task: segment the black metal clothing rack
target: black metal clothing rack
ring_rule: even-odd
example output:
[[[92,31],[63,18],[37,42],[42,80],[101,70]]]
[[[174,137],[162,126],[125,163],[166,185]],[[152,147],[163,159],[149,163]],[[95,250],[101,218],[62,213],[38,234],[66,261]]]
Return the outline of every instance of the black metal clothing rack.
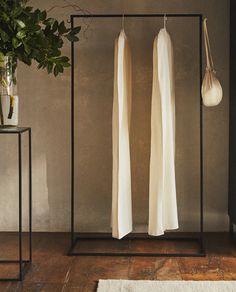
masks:
[[[198,244],[198,248],[196,252],[181,252],[176,253],[170,252],[166,253],[160,252],[145,252],[119,251],[111,252],[89,251],[75,251],[77,244],[82,240],[95,240],[102,239],[118,240],[112,238],[110,233],[99,233],[85,232],[76,234],[74,227],[74,216],[75,212],[74,207],[74,198],[75,194],[74,185],[74,114],[74,43],[71,41],[71,242],[68,254],[70,256],[93,256],[97,255],[102,256],[172,256],[205,256],[205,251],[203,241],[203,166],[203,116],[201,92],[202,74],[202,14],[77,14],[70,16],[71,29],[74,27],[74,19],[79,18],[116,18],[127,17],[132,18],[168,17],[181,17],[188,18],[193,17],[199,19],[199,81],[200,84],[199,89],[200,117],[200,232],[195,236],[171,235],[172,232],[162,236],[156,237],[152,237],[141,233],[137,233],[126,236],[123,240],[137,240],[141,239],[154,240],[166,240],[195,242]]]

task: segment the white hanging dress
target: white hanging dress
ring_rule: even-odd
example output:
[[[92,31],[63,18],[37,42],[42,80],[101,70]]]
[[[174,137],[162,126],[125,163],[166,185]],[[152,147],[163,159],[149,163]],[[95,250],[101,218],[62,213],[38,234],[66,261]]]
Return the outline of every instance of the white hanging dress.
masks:
[[[148,234],[155,236],[163,235],[165,230],[178,229],[178,221],[176,195],[175,166],[175,100],[174,77],[173,50],[170,36],[165,28],[162,28],[154,40],[153,55],[153,79],[152,94],[151,117],[151,144],[150,167],[149,196],[149,219]]]
[[[123,29],[115,42],[114,74],[114,93],[113,106],[112,129],[113,163],[112,190],[112,237],[120,239],[132,231],[132,212],[131,189],[131,179],[130,156],[130,150],[129,133],[130,129],[132,80],[131,77],[131,55],[127,37]]]

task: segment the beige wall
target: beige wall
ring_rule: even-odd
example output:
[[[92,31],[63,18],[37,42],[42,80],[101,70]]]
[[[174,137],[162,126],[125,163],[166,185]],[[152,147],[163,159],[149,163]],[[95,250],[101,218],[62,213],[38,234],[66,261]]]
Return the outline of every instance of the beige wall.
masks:
[[[76,89],[76,115],[75,119],[76,131],[76,189],[81,191],[76,203],[77,214],[76,225],[79,230],[98,231],[109,231],[111,200],[111,126],[114,39],[121,28],[121,20],[101,20],[94,19],[86,33],[81,33],[80,42],[76,47]],[[70,79],[69,69],[63,76],[56,79],[42,71],[38,71],[35,66],[29,68],[21,64],[19,68],[20,124],[32,126],[33,134],[33,198],[34,231],[69,231],[70,209]],[[204,110],[204,162],[205,230],[227,230],[228,132],[229,52],[229,1],[211,0],[192,0],[150,1],[135,0],[126,2],[126,13],[203,13],[208,19],[210,37],[216,68],[224,90],[224,98],[219,107]],[[196,19],[169,18],[167,24],[174,46],[176,81],[176,107],[177,129],[176,166],[179,215],[181,230],[198,230],[199,192],[199,99],[198,60],[198,24]],[[125,24],[126,33],[129,37],[133,55],[133,107],[131,140],[132,154],[133,214],[136,230],[146,230],[148,203],[148,179],[150,136],[150,103],[152,75],[152,45],[155,35],[162,26],[162,19],[126,19]],[[16,156],[14,150],[16,146],[12,138],[1,137],[0,156],[0,175],[1,179],[0,190],[0,230],[14,230],[17,226],[17,218],[16,214],[17,202],[14,190],[17,173],[15,167]],[[122,12],[121,1],[97,0],[95,1],[78,1],[81,7],[95,13],[115,13]],[[48,0],[44,1],[30,1],[33,6],[47,9],[56,4],[63,5],[63,1]],[[54,10],[51,15],[66,19],[74,11]],[[67,42],[65,49],[66,55],[71,51]],[[82,22],[83,28],[87,25]]]

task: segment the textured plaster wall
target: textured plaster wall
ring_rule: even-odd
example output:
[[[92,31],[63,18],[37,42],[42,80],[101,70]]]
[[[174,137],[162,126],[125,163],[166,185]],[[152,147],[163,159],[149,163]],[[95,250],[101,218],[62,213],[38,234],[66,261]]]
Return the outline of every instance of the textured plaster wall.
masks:
[[[82,31],[79,42],[75,49],[76,111],[75,120],[76,142],[75,146],[76,154],[76,190],[80,193],[76,203],[77,214],[76,221],[77,229],[85,231],[108,231],[110,223],[111,195],[111,126],[113,79],[113,56],[114,40],[121,27],[121,20],[94,19],[85,33],[86,22],[82,22]],[[33,226],[35,231],[69,231],[70,215],[70,78],[69,69],[62,77],[56,78],[36,69],[36,65],[30,68],[20,64],[18,70],[20,105],[20,125],[31,125],[33,133]],[[204,108],[204,167],[205,229],[210,231],[227,230],[228,133],[229,67],[229,1],[211,0],[193,0],[147,1],[136,0],[125,2],[126,13],[203,13],[208,19],[210,37],[216,68],[224,90],[224,98],[220,106],[212,109]],[[198,230],[199,194],[199,129],[198,24],[196,19],[169,18],[167,24],[174,46],[176,82],[176,116],[177,122],[176,145],[176,168],[179,215],[181,230]],[[146,230],[148,211],[148,184],[150,136],[150,116],[152,73],[152,46],[154,38],[162,26],[163,19],[125,19],[125,29],[130,41],[133,57],[133,109],[131,134],[132,162],[133,214],[136,230]],[[13,137],[0,137],[0,199],[0,230],[15,230],[17,226],[17,194],[13,191],[17,187],[16,154],[16,143]],[[122,13],[122,1],[99,0],[91,1],[76,1],[81,7],[95,13]],[[64,5],[63,1],[48,0],[44,1],[30,1],[33,6],[48,9],[54,5]],[[52,15],[66,20],[74,10],[58,10],[51,11]],[[24,188],[27,192],[26,171],[24,173]],[[67,55],[70,51],[69,42],[64,49]],[[28,144],[24,143],[25,163]],[[27,212],[27,199],[23,200]],[[24,216],[25,226],[28,217]]]

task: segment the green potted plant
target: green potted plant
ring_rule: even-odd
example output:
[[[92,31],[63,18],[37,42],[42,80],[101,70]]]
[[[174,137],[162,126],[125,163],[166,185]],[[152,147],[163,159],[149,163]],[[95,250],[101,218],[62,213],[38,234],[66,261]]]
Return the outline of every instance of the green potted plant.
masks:
[[[80,33],[80,27],[71,28],[67,28],[64,21],[60,22],[54,18],[48,17],[46,10],[35,9],[27,4],[28,0],[0,0],[0,126],[18,126],[18,107],[17,84],[17,62],[20,61],[30,66],[34,60],[38,64],[38,68],[46,69],[48,73],[56,76],[64,71],[64,69],[70,66],[69,57],[61,55],[61,50],[64,44],[65,39],[75,42],[79,40],[77,35]]]

